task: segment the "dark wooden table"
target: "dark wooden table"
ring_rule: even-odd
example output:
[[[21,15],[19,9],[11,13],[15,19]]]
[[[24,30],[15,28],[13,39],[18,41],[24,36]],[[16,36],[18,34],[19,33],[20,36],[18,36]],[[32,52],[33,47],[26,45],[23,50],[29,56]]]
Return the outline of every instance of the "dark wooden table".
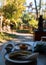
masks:
[[[46,36],[46,30],[41,31],[35,30],[34,33],[34,41],[40,41],[42,36]]]

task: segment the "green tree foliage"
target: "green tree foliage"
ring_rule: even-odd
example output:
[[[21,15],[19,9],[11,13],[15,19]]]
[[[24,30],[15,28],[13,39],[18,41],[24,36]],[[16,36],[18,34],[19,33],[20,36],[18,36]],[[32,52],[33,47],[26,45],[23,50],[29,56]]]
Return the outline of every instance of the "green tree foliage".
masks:
[[[25,5],[24,7],[25,0],[14,0],[10,1],[12,0],[7,0],[7,3],[3,8],[4,15],[6,18],[18,20],[17,19],[22,16],[23,11],[25,10]]]
[[[31,20],[31,16],[27,13],[26,15],[25,13],[22,17],[22,19],[23,23],[28,24],[28,21]]]
[[[33,18],[29,21],[29,25],[32,26],[32,27],[37,29],[38,27],[38,21]]]
[[[28,14],[24,14],[22,18],[23,23],[27,24],[27,26],[34,28],[38,28],[38,21],[35,20],[33,15],[26,13]]]
[[[11,19],[13,17],[14,13],[15,11],[16,13],[16,9],[14,5],[15,4],[7,4],[7,5],[3,7],[4,16],[9,19]]]

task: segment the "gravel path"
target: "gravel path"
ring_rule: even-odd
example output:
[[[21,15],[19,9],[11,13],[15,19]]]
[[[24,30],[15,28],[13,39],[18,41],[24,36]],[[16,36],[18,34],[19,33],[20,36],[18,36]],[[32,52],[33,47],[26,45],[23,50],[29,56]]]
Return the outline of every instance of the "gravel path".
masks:
[[[30,42],[33,41],[34,35],[32,34],[26,34],[22,33],[24,34],[20,33],[14,33],[19,36],[17,37],[19,38],[15,38],[14,41],[19,42],[24,42],[22,41],[26,42]]]

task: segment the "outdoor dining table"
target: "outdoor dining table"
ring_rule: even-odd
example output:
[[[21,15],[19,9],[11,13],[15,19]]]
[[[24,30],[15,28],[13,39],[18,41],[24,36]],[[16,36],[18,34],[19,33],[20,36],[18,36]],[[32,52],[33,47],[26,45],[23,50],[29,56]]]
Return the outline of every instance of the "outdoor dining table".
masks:
[[[8,65],[12,65],[19,64],[17,65],[21,64],[19,65],[26,64],[31,65],[29,64],[33,65],[37,65],[37,59],[39,54],[37,52],[36,54],[32,52],[31,58],[36,58],[32,60],[26,60],[22,61],[16,60],[18,61],[14,60],[16,61],[9,59],[9,53],[6,53],[6,49],[5,48],[8,44],[5,44],[2,51],[2,53],[4,49],[5,52],[3,56],[5,61],[5,64]],[[22,43],[29,44],[33,47],[30,47],[33,48],[34,44],[34,42],[24,42]],[[13,51],[14,50],[17,43],[13,42],[13,44],[12,44],[14,48],[12,49],[12,53]],[[8,43],[10,44],[12,43]],[[29,49],[30,49],[31,48],[29,48]],[[33,50],[34,49],[32,49],[32,50]],[[30,52],[30,51],[29,50],[29,52]]]

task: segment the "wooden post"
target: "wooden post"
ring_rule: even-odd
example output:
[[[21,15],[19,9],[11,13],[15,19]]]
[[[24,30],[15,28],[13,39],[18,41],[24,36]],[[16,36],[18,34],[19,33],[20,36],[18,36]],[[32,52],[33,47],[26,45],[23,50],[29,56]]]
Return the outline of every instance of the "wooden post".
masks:
[[[2,34],[2,26],[3,16],[1,14],[0,19],[0,30]]]

